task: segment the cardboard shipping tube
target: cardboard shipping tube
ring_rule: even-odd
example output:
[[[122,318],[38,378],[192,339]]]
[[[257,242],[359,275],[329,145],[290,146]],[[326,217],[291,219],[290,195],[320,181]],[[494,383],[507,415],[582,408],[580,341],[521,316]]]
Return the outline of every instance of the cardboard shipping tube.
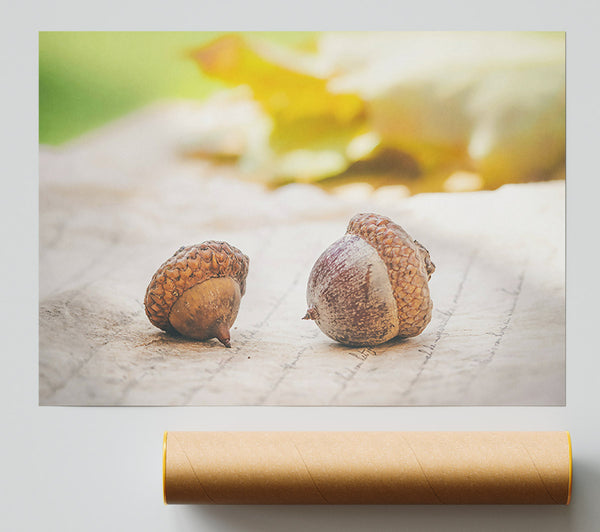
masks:
[[[164,437],[163,460],[163,482],[165,503],[196,504],[568,504],[570,500],[572,470],[570,435],[566,432],[167,432]]]

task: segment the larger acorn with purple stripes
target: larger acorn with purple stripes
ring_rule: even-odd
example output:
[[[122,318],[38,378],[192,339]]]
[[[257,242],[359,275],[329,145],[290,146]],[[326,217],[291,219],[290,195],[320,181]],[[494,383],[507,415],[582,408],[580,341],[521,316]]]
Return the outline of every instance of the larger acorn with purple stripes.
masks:
[[[317,260],[310,274],[307,289],[308,310],[303,318],[313,320],[325,334],[342,344],[354,346],[376,346],[397,337],[413,337],[419,335],[431,321],[433,305],[428,284],[435,267],[426,248],[416,241],[401,227],[388,218],[377,214],[356,214],[349,222],[346,235],[327,248]]]

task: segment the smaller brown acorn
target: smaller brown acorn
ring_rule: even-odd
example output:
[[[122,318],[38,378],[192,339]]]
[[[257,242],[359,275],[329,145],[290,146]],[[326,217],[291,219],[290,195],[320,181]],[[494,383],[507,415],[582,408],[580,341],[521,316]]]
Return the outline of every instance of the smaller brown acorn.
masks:
[[[230,329],[237,316],[241,299],[245,292],[245,284],[248,271],[249,259],[238,249],[225,242],[215,241],[207,241],[203,243],[181,248],[156,271],[147,289],[144,302],[146,314],[153,325],[169,333],[177,332],[186,337],[202,340],[216,338],[226,347],[230,347]]]
[[[346,235],[326,249],[316,262],[309,276],[307,291],[308,310],[303,319],[313,319],[322,331],[331,338],[345,345],[362,346],[372,346],[381,344],[395,337],[411,337],[420,334],[431,320],[433,304],[430,298],[428,282],[435,269],[427,250],[400,227],[387,217],[368,213],[355,215],[349,223]]]

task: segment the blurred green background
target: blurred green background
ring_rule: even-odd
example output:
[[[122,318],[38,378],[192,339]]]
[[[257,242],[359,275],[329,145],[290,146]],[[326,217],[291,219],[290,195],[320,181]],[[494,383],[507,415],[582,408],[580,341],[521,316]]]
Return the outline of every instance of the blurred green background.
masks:
[[[204,75],[189,56],[189,51],[212,40],[224,32],[39,32],[39,142],[57,145],[155,100],[163,98],[204,98],[224,85]],[[314,32],[253,32],[253,34],[280,44],[304,47],[313,42]]]
[[[212,128],[189,143],[187,155],[217,160],[223,156],[246,178],[275,186],[297,181],[317,183],[328,189],[365,182],[374,187],[401,185],[405,194],[439,191],[465,191],[498,188],[501,184],[565,178],[565,33],[531,32],[39,32],[39,142],[56,146],[156,100],[203,99],[227,86],[246,85],[260,114],[246,116],[245,121]],[[313,52],[309,57],[285,52],[281,47]]]

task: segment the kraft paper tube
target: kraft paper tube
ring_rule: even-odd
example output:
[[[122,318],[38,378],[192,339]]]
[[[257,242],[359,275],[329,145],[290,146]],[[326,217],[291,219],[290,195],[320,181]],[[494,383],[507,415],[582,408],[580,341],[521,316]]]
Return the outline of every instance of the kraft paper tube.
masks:
[[[571,488],[571,448],[569,432],[169,432],[164,435],[163,476],[165,503],[198,504],[569,504]]]

